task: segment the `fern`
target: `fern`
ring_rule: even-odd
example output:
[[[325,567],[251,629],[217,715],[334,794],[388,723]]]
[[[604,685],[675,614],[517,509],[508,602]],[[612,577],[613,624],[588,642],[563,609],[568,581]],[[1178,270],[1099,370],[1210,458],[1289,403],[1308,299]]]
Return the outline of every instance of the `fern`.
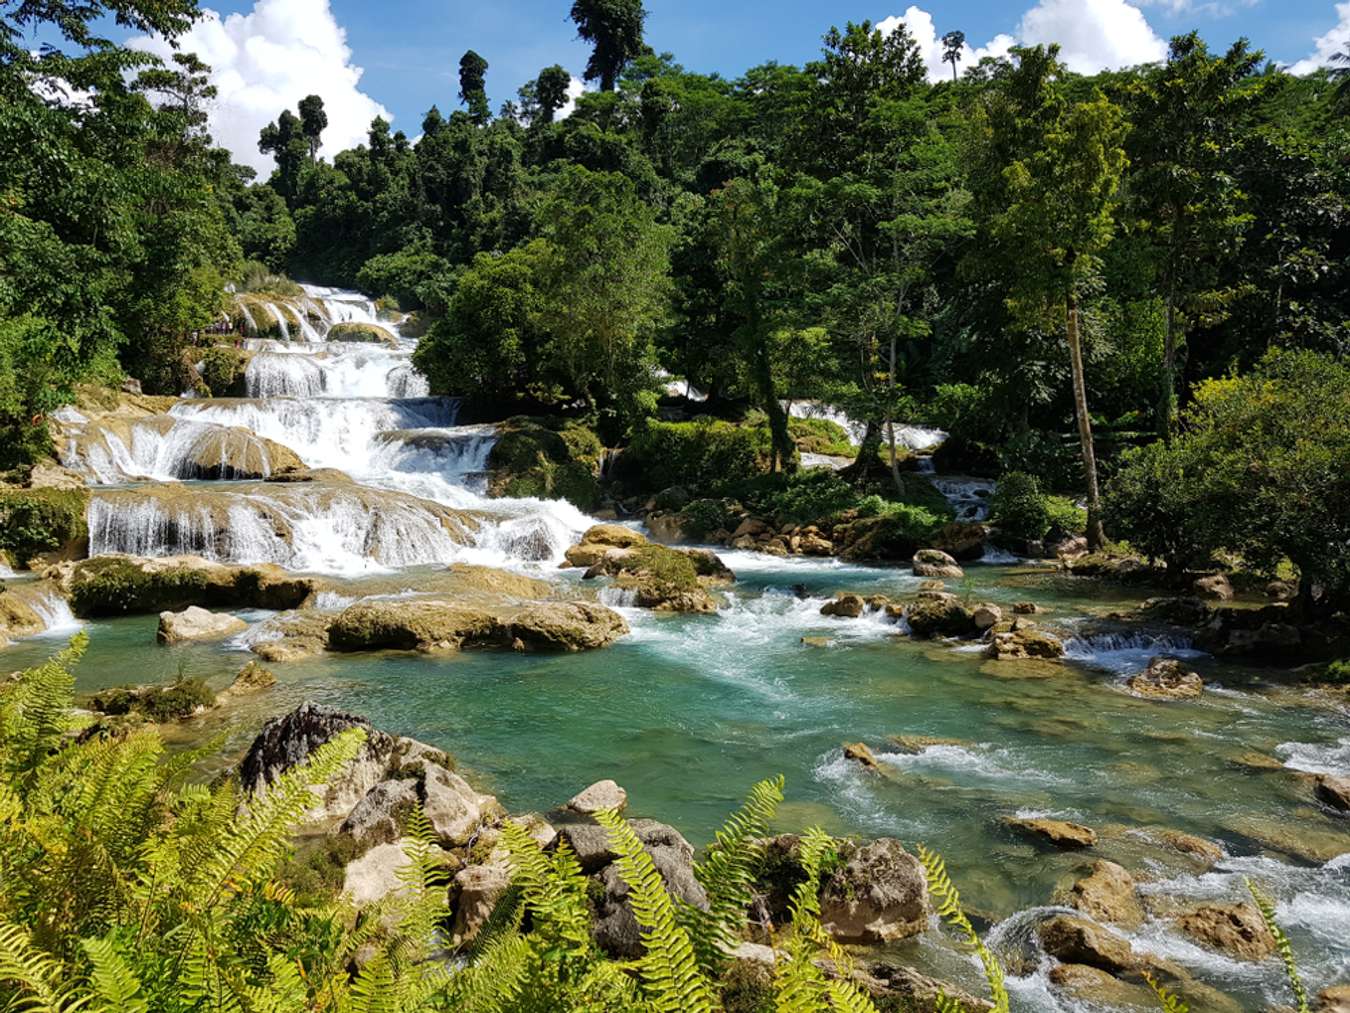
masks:
[[[1247,887],[1257,907],[1266,926],[1276,943],[1296,1005],[1297,1013],[1309,1013],[1308,997],[1299,973],[1291,942],[1276,921],[1273,901],[1258,888],[1250,879],[1244,878]]]
[[[90,984],[100,1008],[108,1013],[149,1013],[149,1006],[141,994],[142,986],[137,976],[107,937],[100,939],[85,939],[82,945],[91,965]]]
[[[644,952],[638,964],[652,1008],[663,1013],[712,1013],[718,1005],[709,981],[700,970],[689,935],[677,919],[674,904],[656,867],[632,828],[615,810],[605,810],[594,814],[597,821],[608,831],[610,847],[616,853],[619,872],[629,889],[629,901],[638,924],[644,933]]]
[[[71,1013],[85,1005],[86,1000],[75,998],[69,984],[58,984],[66,977],[59,962],[33,946],[28,933],[19,926],[0,921],[0,982],[9,986],[19,994],[10,1005],[11,1009],[26,1013]]]
[[[586,902],[586,880],[574,853],[565,841],[560,841],[552,857],[545,855],[538,843],[516,822],[508,820],[503,824],[502,837],[513,867],[513,886],[517,888],[536,926],[535,930],[545,941],[545,949],[553,956],[586,959],[592,949],[590,912]]]
[[[699,964],[710,973],[718,973],[726,962],[728,953],[738,944],[752,894],[755,871],[762,849],[758,842],[763,838],[783,796],[784,778],[780,776],[754,784],[744,805],[716,832],[714,844],[693,870],[708,897],[707,911],[682,903],[678,908],[682,923],[691,937]]]
[[[925,871],[929,893],[936,902],[938,916],[960,931],[981,961],[994,1005],[994,1013],[1007,1013],[1010,999],[1006,989],[1004,972],[997,958],[982,941],[962,909],[958,890],[950,879],[941,856],[919,843],[917,850]]]
[[[82,656],[88,644],[88,636],[82,632],[75,635],[67,648],[42,664],[23,672],[0,690],[0,760],[8,771],[22,780],[32,773],[46,756],[58,748],[64,735],[75,724],[72,713],[74,680],[69,670]]]
[[[1150,974],[1145,972],[1142,977],[1157,997],[1161,1009],[1168,1013],[1190,1013],[1188,1005],[1175,993],[1170,992],[1166,989]]]

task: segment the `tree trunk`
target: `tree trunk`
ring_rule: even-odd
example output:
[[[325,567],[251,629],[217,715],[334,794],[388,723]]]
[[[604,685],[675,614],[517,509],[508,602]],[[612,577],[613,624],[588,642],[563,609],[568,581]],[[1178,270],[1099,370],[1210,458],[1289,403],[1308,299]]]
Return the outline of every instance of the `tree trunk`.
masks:
[[[787,414],[777,396],[772,377],[772,368],[763,325],[758,308],[758,295],[751,297],[749,323],[753,337],[753,371],[756,384],[759,389],[762,405],[768,417],[773,451],[773,471],[790,470],[795,459],[795,448],[788,428]]]
[[[895,423],[891,415],[890,407],[894,402],[895,398],[896,348],[896,337],[892,334],[889,345],[889,369],[888,378],[889,392],[886,423],[889,447],[889,462],[891,474],[898,494],[902,499],[905,491],[898,466],[895,430]]]
[[[866,424],[862,441],[852,464],[841,470],[840,475],[847,481],[860,483],[868,478],[879,463],[877,459],[882,439],[881,430],[877,423],[869,419]]]
[[[1088,497],[1087,539],[1089,548],[1093,550],[1100,549],[1106,541],[1102,525],[1099,485],[1090,418],[1088,411],[1079,321],[1079,310],[1077,296],[1071,284],[1066,294],[1067,325],[1066,334],[1070,353],[1075,409],[1080,439]]]

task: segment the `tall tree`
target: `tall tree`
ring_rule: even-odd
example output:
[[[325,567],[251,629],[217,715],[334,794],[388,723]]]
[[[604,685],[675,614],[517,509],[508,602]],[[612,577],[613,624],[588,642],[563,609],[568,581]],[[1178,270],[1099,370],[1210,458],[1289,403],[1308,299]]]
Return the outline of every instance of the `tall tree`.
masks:
[[[1249,219],[1246,196],[1237,184],[1233,162],[1240,126],[1261,91],[1249,82],[1261,63],[1262,53],[1250,51],[1245,40],[1239,40],[1221,57],[1212,56],[1196,32],[1172,38],[1167,61],[1133,83],[1128,92],[1134,129],[1130,137],[1130,157],[1139,167],[1130,184],[1139,228],[1154,238],[1168,323],[1160,371],[1157,427],[1164,436],[1170,433],[1176,412],[1178,381],[1185,354],[1185,334],[1190,325],[1222,321],[1236,293],[1221,282],[1222,263],[1237,252]]]
[[[261,153],[273,155],[276,166],[273,182],[274,188],[289,202],[293,201],[299,191],[299,180],[301,169],[309,158],[310,144],[304,133],[303,122],[288,109],[282,111],[277,120],[264,126],[259,135],[258,148]]]
[[[947,32],[942,38],[943,50],[943,61],[951,65],[954,84],[958,79],[957,67],[962,58],[962,52],[966,41],[964,32],[958,31]]]
[[[466,106],[472,120],[480,126],[486,123],[490,116],[490,112],[485,86],[486,73],[489,67],[488,61],[470,48],[461,58],[459,65],[460,99]]]
[[[542,70],[537,79],[535,89],[535,98],[537,103],[539,123],[552,123],[559,110],[566,106],[571,79],[570,73],[560,65],[555,64]]]
[[[301,123],[301,131],[308,144],[310,162],[316,161],[323,131],[329,125],[322,98],[314,93],[299,101],[298,107]]]
[[[1026,251],[1022,270],[1013,283],[1013,300],[1020,315],[1033,319],[1050,314],[1062,318],[1072,373],[1074,402],[1087,490],[1088,512],[1087,539],[1093,549],[1104,544],[1097,465],[1087,401],[1079,304],[1085,291],[1100,283],[1101,255],[1113,236],[1118,192],[1128,160],[1122,146],[1127,126],[1121,109],[1099,93],[1095,99],[1070,106],[1045,130],[1040,147],[1028,158],[1014,162],[1005,170],[1013,202],[999,219],[998,227]]]
[[[647,14],[640,0],[574,0],[570,17],[577,26],[579,37],[593,44],[593,50],[584,74],[586,81],[599,81],[601,92],[612,92],[624,67],[644,51],[643,32]]]

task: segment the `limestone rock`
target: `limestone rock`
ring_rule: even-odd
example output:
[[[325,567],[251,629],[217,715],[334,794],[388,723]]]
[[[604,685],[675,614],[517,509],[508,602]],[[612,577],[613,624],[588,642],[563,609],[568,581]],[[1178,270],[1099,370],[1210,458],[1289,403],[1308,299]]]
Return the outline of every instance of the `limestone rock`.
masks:
[[[1074,883],[1069,892],[1068,904],[1084,914],[1098,921],[1114,923],[1126,928],[1134,928],[1142,923],[1144,914],[1136,893],[1136,884],[1130,873],[1116,863],[1100,860],[1093,864],[1090,874]]]
[[[841,942],[882,943],[917,935],[926,928],[931,911],[923,865],[894,838],[880,838],[854,850],[844,865],[826,881],[821,890],[821,920],[825,929]]]
[[[1097,843],[1097,833],[1093,829],[1073,822],[1049,818],[1035,818],[1007,817],[1004,821],[1005,825],[1061,848],[1073,849],[1091,847]]]
[[[959,1004],[960,1008],[971,1013],[987,1013],[993,1009],[992,1004],[950,983],[929,977],[909,967],[888,963],[873,963],[854,971],[853,981],[873,999],[887,1004],[880,1008],[905,1010],[911,1013],[939,1013],[938,998],[942,996]]]
[[[1330,987],[1323,990],[1318,994],[1317,999],[1316,1013],[1350,1013],[1350,985],[1343,984]]]
[[[928,592],[907,606],[905,616],[912,634],[918,637],[933,637],[944,636],[951,637],[974,636],[978,631],[975,625],[973,611],[965,606],[955,595]]]
[[[617,862],[607,866],[598,877],[603,893],[597,904],[594,931],[596,940],[605,951],[617,957],[634,958],[642,954],[642,935],[631,907],[629,886],[622,877]],[[708,908],[707,893],[693,874],[693,850],[681,836],[674,834],[675,840],[668,835],[662,836],[649,835],[649,840],[639,835],[669,894],[703,911]]]
[[[224,639],[246,630],[249,626],[246,622],[232,615],[214,613],[196,606],[190,606],[181,612],[165,611],[160,613],[157,638],[160,643],[173,644],[188,641],[210,641]]]
[[[287,609],[299,608],[320,587],[315,579],[293,576],[275,565],[239,566],[221,564],[194,556],[147,558],[108,555],[52,566],[44,574],[68,594],[75,615],[87,618],[117,615],[154,613],[190,607]]]
[[[351,651],[387,649],[428,651],[483,647],[514,647],[518,649],[574,651],[604,647],[629,631],[620,615],[603,606],[584,602],[541,602],[505,610],[493,610],[438,600],[426,599],[407,601],[383,600],[360,602],[344,610],[328,628],[328,646],[334,650]]]
[[[440,841],[447,846],[460,846],[468,843],[480,825],[487,820],[500,815],[500,807],[495,798],[475,791],[462,777],[444,767],[425,763],[421,789],[423,811]]]
[[[1192,584],[1192,588],[1199,597],[1211,600],[1224,601],[1232,600],[1234,596],[1234,591],[1226,575],[1221,573],[1197,578]]]
[[[1183,662],[1175,658],[1160,656],[1151,659],[1145,672],[1129,678],[1128,683],[1129,690],[1137,696],[1155,699],[1176,700],[1193,699],[1200,696],[1203,690],[1203,681],[1198,674],[1187,669]]]
[[[1276,953],[1276,943],[1266,926],[1257,908],[1251,903],[1242,902],[1233,904],[1212,903],[1198,906],[1182,914],[1177,920],[1178,927],[1200,943],[1240,960],[1259,961]]]
[[[804,646],[818,648],[829,648],[833,642],[830,638],[826,637],[812,636],[803,636],[799,642]]]
[[[839,593],[833,599],[822,606],[820,610],[821,615],[845,618],[859,618],[866,609],[866,601],[862,596],[854,593]]]
[[[367,906],[378,902],[405,889],[405,885],[400,877],[400,870],[407,866],[408,858],[405,848],[413,845],[411,838],[378,845],[347,864],[344,874],[343,895],[356,906]]]
[[[975,608],[973,615],[974,626],[979,630],[988,630],[1002,621],[1003,615],[1002,611],[997,605],[986,603]]]
[[[860,741],[852,743],[845,743],[842,748],[843,756],[847,759],[857,762],[867,769],[875,771],[880,770],[878,762],[869,747]]]
[[[268,621],[265,628],[268,633],[268,639],[254,639],[250,646],[252,652],[265,661],[276,663],[300,660],[320,654],[327,649],[329,628],[335,618],[334,614],[309,610],[302,610],[280,616]]]
[[[982,523],[955,521],[947,524],[934,533],[931,540],[932,548],[943,551],[956,562],[976,561],[984,557],[989,531]]]
[[[484,864],[470,865],[458,871],[454,878],[457,895],[451,940],[459,947],[469,943],[477,936],[510,885],[511,869],[508,861],[494,861]]]
[[[1322,774],[1317,777],[1314,790],[1316,798],[1325,805],[1341,813],[1350,814],[1350,778],[1326,774]]]
[[[1168,828],[1160,828],[1153,833],[1158,838],[1176,850],[1209,865],[1215,864],[1224,858],[1224,851],[1217,844],[1200,837]]]
[[[1012,610],[1015,615],[1033,615],[1043,611],[1040,606],[1032,602],[1019,602],[1014,604]]]
[[[584,815],[591,815],[602,810],[622,811],[627,805],[627,792],[613,780],[607,779],[594,783],[573,797],[567,804],[568,808]]]
[[[634,574],[624,573],[615,581],[620,588],[635,591],[637,606],[657,611],[681,613],[712,613],[717,611],[717,602],[707,590],[701,586],[683,588],[669,582],[641,573]]]
[[[896,748],[905,753],[916,754],[935,746],[965,746],[965,741],[956,738],[938,737],[922,735],[893,735],[888,739]]]
[[[220,695],[221,699],[228,699],[255,694],[275,685],[277,680],[275,674],[254,660],[250,660],[242,667],[229,687]]]
[[[1012,630],[994,633],[986,650],[986,656],[999,661],[1035,658],[1053,660],[1063,657],[1065,651],[1063,643],[1052,634],[1029,626],[1021,626]]]
[[[1112,974],[1119,974],[1137,968],[1140,962],[1127,939],[1085,918],[1073,915],[1055,915],[1037,926],[1037,934],[1046,953],[1063,963],[1087,965]]]
[[[409,778],[383,781],[373,787],[354,807],[340,826],[338,832],[353,839],[359,856],[375,846],[393,843],[401,838],[408,818],[420,803],[416,780]]]
[[[917,576],[931,578],[958,578],[964,576],[964,572],[955,559],[947,553],[937,549],[921,549],[914,556],[912,562],[912,571]]]

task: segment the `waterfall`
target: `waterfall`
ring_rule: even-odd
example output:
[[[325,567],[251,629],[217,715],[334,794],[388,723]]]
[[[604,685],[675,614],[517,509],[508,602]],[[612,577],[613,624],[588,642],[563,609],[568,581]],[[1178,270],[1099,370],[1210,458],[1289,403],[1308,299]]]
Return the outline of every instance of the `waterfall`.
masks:
[[[279,308],[273,302],[268,302],[264,305],[277,324],[280,331],[282,340],[289,342],[290,338],[289,328],[285,319]]]
[[[138,481],[171,481],[202,478],[233,478],[240,474],[265,477],[271,474],[271,462],[267,447],[254,433],[205,422],[168,416],[157,416],[133,422],[127,427],[91,423],[70,431],[62,457],[62,465],[80,474],[91,484],[106,485]]]
[[[29,602],[30,606],[43,622],[44,626],[42,636],[66,636],[81,628],[83,624],[74,615],[64,597],[53,592],[48,592]]]
[[[931,480],[933,485],[951,504],[959,521],[984,521],[989,515],[989,498],[996,486],[993,480],[956,476],[933,476]]]
[[[248,332],[254,335],[258,334],[258,327],[246,303],[241,300],[236,300],[236,304],[240,310],[246,322]]]
[[[319,397],[325,392],[325,372],[319,362],[311,356],[273,352],[256,353],[248,364],[245,373],[245,386],[248,397],[257,398],[281,396]]]

